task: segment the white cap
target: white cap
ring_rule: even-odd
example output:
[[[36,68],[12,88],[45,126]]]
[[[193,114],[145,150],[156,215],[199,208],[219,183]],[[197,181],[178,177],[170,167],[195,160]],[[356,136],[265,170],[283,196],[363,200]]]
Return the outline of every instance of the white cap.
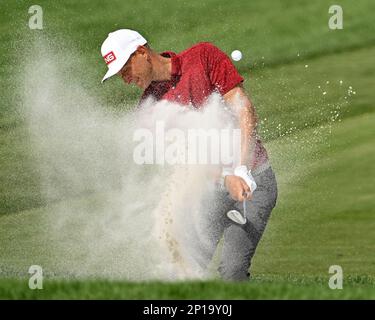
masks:
[[[101,47],[101,53],[108,67],[108,71],[107,72],[102,80],[102,82],[119,72],[128,60],[131,55],[137,50],[138,46],[143,45],[147,43],[146,39],[141,36],[138,32],[128,29],[121,29],[110,33],[103,43]]]

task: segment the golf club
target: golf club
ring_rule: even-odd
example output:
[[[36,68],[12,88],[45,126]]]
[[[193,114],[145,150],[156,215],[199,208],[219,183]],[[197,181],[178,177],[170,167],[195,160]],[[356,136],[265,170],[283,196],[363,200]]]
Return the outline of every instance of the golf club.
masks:
[[[244,215],[243,215],[237,210],[231,210],[226,213],[228,214],[226,214],[229,219],[238,224],[242,225],[246,224],[247,221],[246,216],[246,199],[245,201],[244,199],[243,204]]]

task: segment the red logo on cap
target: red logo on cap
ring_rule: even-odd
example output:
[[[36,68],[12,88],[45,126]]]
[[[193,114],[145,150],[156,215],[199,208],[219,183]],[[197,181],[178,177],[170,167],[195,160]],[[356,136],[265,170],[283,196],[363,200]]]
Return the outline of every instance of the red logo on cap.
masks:
[[[107,65],[114,61],[115,59],[116,61],[116,57],[114,53],[112,52],[114,51],[112,51],[108,53],[104,56],[103,57],[105,61],[105,62]]]

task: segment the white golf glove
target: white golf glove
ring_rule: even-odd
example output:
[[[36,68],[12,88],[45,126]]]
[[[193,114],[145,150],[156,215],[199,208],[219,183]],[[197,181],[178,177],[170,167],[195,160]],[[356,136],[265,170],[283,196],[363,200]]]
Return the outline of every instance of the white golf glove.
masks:
[[[251,173],[251,170],[247,170],[247,167],[244,165],[240,165],[242,166],[238,166],[233,170],[228,168],[224,168],[222,171],[222,187],[226,187],[224,185],[224,180],[227,175],[234,175],[242,178],[246,183],[249,187],[252,193],[254,192],[257,187],[256,183]]]
[[[257,185],[251,173],[251,170],[248,170],[246,166],[244,165],[243,165],[236,167],[234,170],[234,175],[242,178],[246,183],[249,187],[251,191],[251,193],[253,193],[257,187]]]

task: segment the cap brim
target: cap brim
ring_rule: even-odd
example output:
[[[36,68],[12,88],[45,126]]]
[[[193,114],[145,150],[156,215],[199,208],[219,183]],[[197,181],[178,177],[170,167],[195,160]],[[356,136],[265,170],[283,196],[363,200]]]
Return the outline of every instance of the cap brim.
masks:
[[[125,54],[124,56],[113,62],[113,65],[109,68],[107,72],[103,78],[101,82],[103,83],[106,80],[119,72],[126,63],[128,60],[131,54]]]
[[[109,69],[103,78],[101,82],[103,83],[106,80],[117,73],[117,72],[121,70],[121,67],[120,70],[117,71],[113,69]]]

